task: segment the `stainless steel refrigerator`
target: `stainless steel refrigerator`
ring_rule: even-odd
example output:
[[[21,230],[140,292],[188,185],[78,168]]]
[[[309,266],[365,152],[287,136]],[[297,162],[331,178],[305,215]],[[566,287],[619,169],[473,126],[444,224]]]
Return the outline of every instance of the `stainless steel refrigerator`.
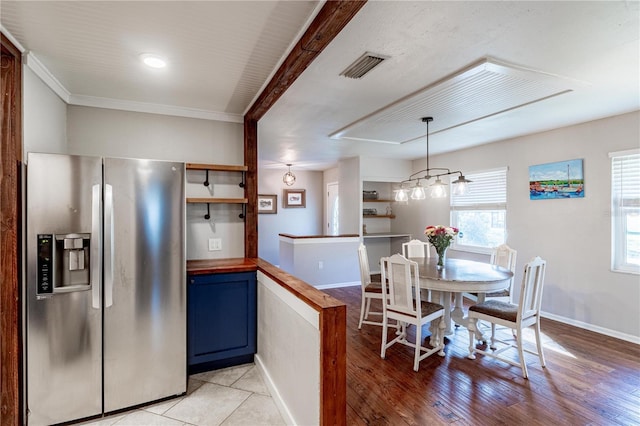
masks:
[[[98,415],[186,392],[186,324],[184,163],[173,162],[29,153],[27,164],[27,221],[25,298],[26,308],[26,417],[29,425],[52,424]]]

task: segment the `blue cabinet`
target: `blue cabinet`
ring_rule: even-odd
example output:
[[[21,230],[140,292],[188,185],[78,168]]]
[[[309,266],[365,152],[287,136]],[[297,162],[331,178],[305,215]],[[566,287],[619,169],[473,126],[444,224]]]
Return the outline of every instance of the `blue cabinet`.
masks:
[[[256,285],[256,272],[237,272],[188,276],[188,324],[188,356],[189,372],[194,373],[251,362],[256,351],[257,304]]]

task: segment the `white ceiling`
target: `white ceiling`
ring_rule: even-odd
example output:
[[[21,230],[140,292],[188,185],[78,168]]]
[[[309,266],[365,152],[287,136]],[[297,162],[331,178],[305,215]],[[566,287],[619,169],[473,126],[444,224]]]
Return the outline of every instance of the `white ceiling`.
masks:
[[[459,1],[432,2],[369,1],[258,123],[259,157],[261,166],[284,168],[285,163],[294,163],[294,169],[322,170],[335,165],[338,159],[358,155],[387,158],[413,159],[425,156],[426,143],[420,117],[435,116],[430,126],[430,153],[439,153],[515,137],[640,109],[640,3],[636,1],[499,1],[493,2]],[[110,2],[78,1],[19,2],[0,0],[1,25],[31,54],[33,64],[40,62],[60,84],[69,103],[174,113],[180,115],[238,121],[322,5],[317,2],[288,1]],[[561,94],[550,95],[541,88],[521,95],[525,101],[504,105],[505,92],[496,93],[491,85],[475,87],[472,92],[456,85],[439,90],[450,83],[445,78],[454,76],[488,58],[515,70],[558,82]],[[359,81],[338,75],[365,51],[389,57]],[[141,68],[137,55],[147,52],[160,53],[171,61],[167,68],[156,73]],[[397,133],[403,144],[373,142],[365,139],[387,139]],[[439,102],[431,94],[437,90]]]

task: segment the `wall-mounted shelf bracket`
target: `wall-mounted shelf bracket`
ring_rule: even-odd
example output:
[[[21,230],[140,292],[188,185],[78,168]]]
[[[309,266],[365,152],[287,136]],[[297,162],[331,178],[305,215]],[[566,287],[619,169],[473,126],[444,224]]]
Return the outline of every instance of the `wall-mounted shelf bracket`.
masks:
[[[204,218],[205,220],[209,220],[211,216],[210,215],[210,204],[208,203],[206,203],[207,207],[207,214],[205,214]]]
[[[246,174],[244,170],[241,174],[242,178],[242,180],[239,184],[239,187],[244,188],[245,186],[245,174]]]
[[[209,171],[210,170],[206,169],[206,175],[205,180],[203,184],[206,188],[207,187],[210,185],[209,178]]]
[[[242,212],[243,213],[239,214],[239,218],[244,219],[246,218],[246,204],[242,204]]]

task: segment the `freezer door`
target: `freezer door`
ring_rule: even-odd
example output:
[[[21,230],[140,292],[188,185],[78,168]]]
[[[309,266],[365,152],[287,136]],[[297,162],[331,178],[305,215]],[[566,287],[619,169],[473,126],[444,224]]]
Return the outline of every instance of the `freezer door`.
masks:
[[[184,186],[184,163],[125,159],[104,159],[105,186],[104,275],[104,411],[108,412],[186,392],[186,297],[184,213],[185,209]]]
[[[27,218],[25,295],[26,299],[26,366],[27,420],[29,425],[53,424],[100,414],[102,410],[102,318],[100,294],[101,260],[100,256],[102,159],[90,157],[29,153],[27,159],[27,190],[26,213]],[[71,254],[72,264],[63,261],[64,253]],[[58,248],[62,254],[54,261],[53,255]]]

